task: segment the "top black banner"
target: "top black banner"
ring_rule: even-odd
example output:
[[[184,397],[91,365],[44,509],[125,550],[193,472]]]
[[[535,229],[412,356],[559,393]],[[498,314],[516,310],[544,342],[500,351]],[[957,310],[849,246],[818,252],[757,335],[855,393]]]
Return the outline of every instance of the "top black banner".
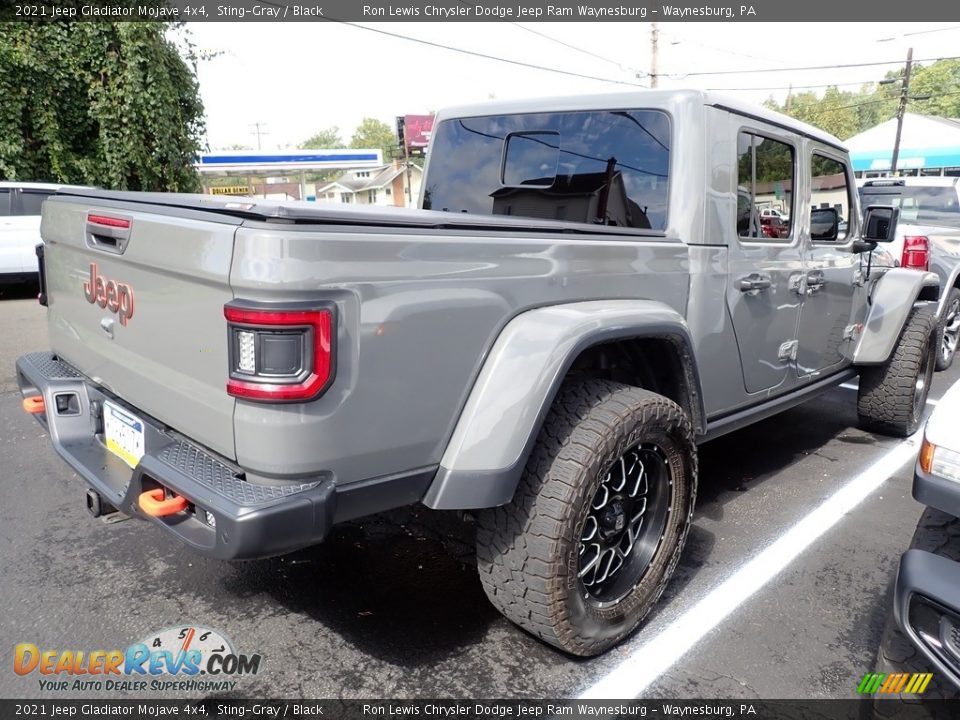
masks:
[[[69,21],[254,22],[421,22],[426,21],[505,22],[625,22],[773,22],[822,21],[845,22],[886,21],[960,21],[960,3],[946,3],[941,0],[914,0],[909,3],[882,0],[838,3],[834,0],[806,0],[798,4],[781,0],[750,0],[735,4],[721,2],[638,2],[609,0],[436,0],[429,2],[418,0],[204,0],[1,0],[0,21],[29,22]]]

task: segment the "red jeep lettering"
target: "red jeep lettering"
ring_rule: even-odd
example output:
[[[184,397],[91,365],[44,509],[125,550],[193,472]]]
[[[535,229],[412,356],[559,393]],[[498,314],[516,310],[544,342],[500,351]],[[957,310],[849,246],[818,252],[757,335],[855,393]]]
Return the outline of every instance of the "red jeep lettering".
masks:
[[[96,304],[114,313],[118,314],[121,325],[125,326],[134,313],[134,292],[130,285],[112,280],[106,280],[99,274],[96,262],[90,262],[90,277],[83,285],[84,294],[87,301],[92,304]]]

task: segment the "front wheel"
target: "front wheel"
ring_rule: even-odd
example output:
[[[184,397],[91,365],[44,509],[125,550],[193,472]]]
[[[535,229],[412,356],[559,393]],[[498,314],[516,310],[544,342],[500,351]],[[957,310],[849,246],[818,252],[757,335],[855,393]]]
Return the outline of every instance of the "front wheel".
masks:
[[[922,421],[936,362],[935,336],[937,327],[936,316],[929,307],[915,307],[906,321],[891,358],[883,365],[866,367],[861,370],[858,397],[858,413],[861,425],[866,429],[884,434],[904,437],[916,431]]]
[[[944,306],[939,328],[939,344],[935,370],[940,371],[948,369],[952,364],[960,338],[960,289],[950,287]]]
[[[551,409],[511,503],[484,511],[479,518],[477,538],[478,569],[487,597],[508,619],[545,641],[575,655],[593,656],[616,644],[639,625],[663,591],[679,559],[692,517],[697,482],[697,459],[691,424],[683,410],[668,398],[638,388],[602,380],[589,380],[564,386]]]

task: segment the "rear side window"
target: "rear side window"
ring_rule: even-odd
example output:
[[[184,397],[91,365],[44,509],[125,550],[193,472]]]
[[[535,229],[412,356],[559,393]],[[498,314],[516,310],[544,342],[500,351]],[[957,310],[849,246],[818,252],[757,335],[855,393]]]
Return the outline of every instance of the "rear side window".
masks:
[[[0,189],[0,217],[11,215],[11,209],[10,205],[12,192],[8,189]]]
[[[764,242],[788,242],[792,231],[793,205],[793,187],[795,172],[795,154],[792,147],[780,141],[754,133],[740,132],[738,138],[738,177],[737,232],[739,237]],[[776,213],[762,212],[776,209]]]
[[[553,113],[467,118],[443,121],[435,129],[423,207],[448,212],[517,216],[613,226],[659,230],[666,229],[671,136],[669,117],[661,111],[638,110]]]
[[[19,202],[19,206],[14,214],[30,216],[40,215],[42,204],[52,193],[23,190],[20,195]]]

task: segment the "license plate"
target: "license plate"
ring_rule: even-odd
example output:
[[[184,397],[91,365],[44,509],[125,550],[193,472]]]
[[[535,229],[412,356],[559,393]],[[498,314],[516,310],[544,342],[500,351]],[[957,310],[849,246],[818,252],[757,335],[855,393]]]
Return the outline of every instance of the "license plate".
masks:
[[[144,438],[144,423],[140,419],[105,400],[104,405],[104,431],[107,449],[123,460],[133,469],[145,453]]]

